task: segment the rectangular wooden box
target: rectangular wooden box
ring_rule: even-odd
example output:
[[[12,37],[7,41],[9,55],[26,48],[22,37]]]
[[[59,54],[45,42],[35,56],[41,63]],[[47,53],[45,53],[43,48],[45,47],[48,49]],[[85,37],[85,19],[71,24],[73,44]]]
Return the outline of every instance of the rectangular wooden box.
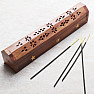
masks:
[[[33,61],[45,52],[55,45],[63,39],[79,28],[86,23],[87,23],[88,19],[88,16],[89,12],[87,8],[84,4],[80,3],[79,3],[64,13],[59,16],[48,23],[44,25],[38,29],[31,33],[26,36],[15,43],[4,50],[3,49],[2,54],[4,61],[4,63],[8,65],[16,72],[20,71],[20,70]]]

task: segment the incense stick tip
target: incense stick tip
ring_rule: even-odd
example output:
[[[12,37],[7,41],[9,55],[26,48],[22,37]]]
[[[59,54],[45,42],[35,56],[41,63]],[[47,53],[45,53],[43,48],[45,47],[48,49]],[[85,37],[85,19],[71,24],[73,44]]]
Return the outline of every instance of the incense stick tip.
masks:
[[[90,36],[90,33],[86,41],[87,42]]]
[[[70,46],[74,45],[79,39],[79,38],[74,42],[70,45]]]

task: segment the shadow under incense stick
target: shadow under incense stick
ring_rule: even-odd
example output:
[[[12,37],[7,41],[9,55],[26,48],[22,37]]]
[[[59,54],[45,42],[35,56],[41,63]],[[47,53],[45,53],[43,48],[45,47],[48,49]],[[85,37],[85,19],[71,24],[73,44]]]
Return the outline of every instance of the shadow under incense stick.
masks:
[[[49,63],[45,66],[43,68],[30,78],[30,80],[31,80],[41,72],[50,65],[60,56],[65,52],[73,45],[80,39],[78,39],[68,47],[56,57]]]
[[[87,39],[82,48],[82,50],[81,50],[73,63],[66,74],[63,78],[62,81],[63,82],[66,77],[76,62],[78,58],[82,52],[82,51],[86,45],[87,42],[90,36],[90,34]]]
[[[75,52],[67,65],[61,74],[56,82],[55,82],[54,86],[55,88],[57,84],[61,78],[68,67],[76,54],[80,48],[81,47],[81,43]],[[81,42],[83,43],[85,39],[84,37],[84,40]]]
[[[82,53],[81,54],[82,64],[82,68],[83,80],[84,90],[84,94],[86,94],[86,90],[85,81],[85,77],[84,66],[83,55],[82,42],[82,35],[81,38],[81,49]]]

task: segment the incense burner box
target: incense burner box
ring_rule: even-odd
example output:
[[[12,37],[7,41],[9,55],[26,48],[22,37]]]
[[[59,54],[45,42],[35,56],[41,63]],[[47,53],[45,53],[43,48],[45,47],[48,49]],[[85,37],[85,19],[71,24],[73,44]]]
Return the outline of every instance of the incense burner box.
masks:
[[[23,38],[18,41],[7,48],[5,49],[1,52],[4,60],[4,63],[8,65],[16,72],[20,71],[20,70],[33,61],[45,52],[62,40],[76,30],[86,23],[87,23],[88,19],[88,16],[89,12],[87,8],[84,4],[80,3],[79,3],[64,13],[60,15],[48,23],[42,26],[33,32],[29,34]]]

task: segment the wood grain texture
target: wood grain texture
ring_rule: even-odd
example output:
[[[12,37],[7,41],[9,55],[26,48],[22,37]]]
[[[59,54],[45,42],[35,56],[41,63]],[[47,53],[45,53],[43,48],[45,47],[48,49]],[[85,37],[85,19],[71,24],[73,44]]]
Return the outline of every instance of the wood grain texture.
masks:
[[[29,34],[15,43],[4,50],[2,51],[2,55],[5,63],[7,64],[16,72],[20,71],[20,70],[33,61],[45,52],[58,43],[73,32],[79,28],[83,25],[88,21],[88,16],[89,12],[87,8],[84,4],[80,3],[79,3],[64,13],[59,16],[48,23],[44,25],[35,31]]]

